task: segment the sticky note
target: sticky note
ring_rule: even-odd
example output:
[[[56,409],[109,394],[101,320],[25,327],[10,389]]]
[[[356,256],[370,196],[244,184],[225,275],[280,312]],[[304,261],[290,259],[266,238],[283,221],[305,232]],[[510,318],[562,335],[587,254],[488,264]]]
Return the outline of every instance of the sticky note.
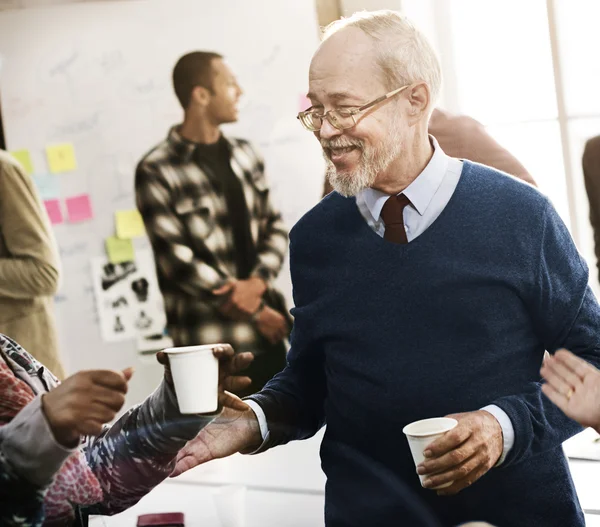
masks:
[[[49,200],[44,201],[44,204],[51,223],[54,225],[63,223],[63,217],[61,208],[59,200],[55,199]]]
[[[89,195],[84,194],[78,196],[72,197],[66,200],[68,218],[71,223],[81,222],[93,218],[93,214]]]
[[[71,143],[63,143],[65,144],[60,144],[48,146],[46,148],[48,163],[50,170],[54,174],[76,170],[77,166],[74,148]]]
[[[49,174],[39,174],[37,175],[33,175],[33,179],[42,199],[47,200],[56,199],[60,197],[60,190],[59,179],[55,175]]]
[[[116,229],[117,237],[121,239],[128,239],[143,236],[145,235],[145,230],[143,220],[138,210],[127,210],[123,211],[118,211],[115,213]]]
[[[116,237],[108,237],[105,243],[109,261],[114,264],[126,262],[134,260],[134,247],[131,239],[120,239]]]
[[[300,96],[299,94],[298,105],[298,111],[304,111],[310,107],[312,105],[310,99],[308,99],[305,95],[301,94]]]
[[[23,167],[27,174],[32,174],[34,171],[33,166],[30,155],[29,151],[25,149],[19,150],[10,152],[12,156],[16,158]]]

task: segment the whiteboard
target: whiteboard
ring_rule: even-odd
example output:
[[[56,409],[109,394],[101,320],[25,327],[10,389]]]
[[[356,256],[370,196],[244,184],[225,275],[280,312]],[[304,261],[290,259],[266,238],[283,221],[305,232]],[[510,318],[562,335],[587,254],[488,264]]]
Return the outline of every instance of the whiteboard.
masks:
[[[72,142],[75,148],[78,170],[60,175],[60,200],[88,192],[91,198],[95,218],[84,223],[55,225],[63,266],[63,282],[56,302],[61,346],[68,371],[99,367],[122,368],[132,365],[137,369],[131,384],[128,403],[138,402],[155,386],[161,374],[160,367],[137,355],[135,341],[107,344],[101,339],[90,270],[90,259],[104,255],[104,239],[114,234],[114,211],[134,208],[133,171],[140,157],[165,137],[170,126],[180,121],[183,115],[171,87],[171,71],[178,57],[192,50],[213,50],[225,55],[245,92],[241,102],[239,123],[224,127],[225,133],[254,141],[264,155],[275,202],[279,205],[290,228],[320,197],[324,167],[318,142],[296,121],[301,95],[306,93],[310,58],[318,43],[318,27],[313,0],[128,0],[65,5],[49,8],[0,12],[0,53],[3,57],[0,90],[7,145],[8,150],[29,149],[37,173],[48,173],[44,148],[49,144]],[[287,267],[279,282],[291,304],[291,289]],[[137,250],[149,246],[144,238],[135,241]]]

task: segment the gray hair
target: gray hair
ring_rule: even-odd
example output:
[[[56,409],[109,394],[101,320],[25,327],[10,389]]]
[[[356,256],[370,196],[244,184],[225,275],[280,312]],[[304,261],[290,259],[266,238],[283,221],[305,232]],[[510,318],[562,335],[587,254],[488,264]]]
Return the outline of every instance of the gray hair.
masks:
[[[326,40],[338,31],[347,27],[356,27],[372,38],[375,44],[377,56],[377,63],[382,70],[384,83],[390,91],[407,84],[423,81],[429,86],[431,100],[428,110],[432,111],[441,90],[442,78],[439,60],[436,53],[427,38],[404,16],[398,12],[390,10],[380,10],[378,11],[360,11],[347,18],[342,18],[333,22],[324,28],[322,34],[322,41]]]

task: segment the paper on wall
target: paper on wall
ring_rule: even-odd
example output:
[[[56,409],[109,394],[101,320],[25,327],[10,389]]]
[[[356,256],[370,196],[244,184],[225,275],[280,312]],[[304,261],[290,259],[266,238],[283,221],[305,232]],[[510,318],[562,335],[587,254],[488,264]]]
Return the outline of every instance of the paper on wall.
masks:
[[[166,318],[163,301],[156,277],[152,253],[148,250],[141,250],[136,253],[134,261],[113,264],[103,257],[92,259],[92,276],[102,338],[107,342],[114,342],[130,340],[165,334]]]

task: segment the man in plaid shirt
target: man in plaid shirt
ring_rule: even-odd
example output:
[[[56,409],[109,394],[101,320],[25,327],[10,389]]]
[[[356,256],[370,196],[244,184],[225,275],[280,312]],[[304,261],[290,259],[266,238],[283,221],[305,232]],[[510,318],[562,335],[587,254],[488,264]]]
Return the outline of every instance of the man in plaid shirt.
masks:
[[[166,139],[150,151],[138,164],[135,182],[137,203],[154,251],[160,288],[164,297],[170,335],[178,347],[222,342],[231,344],[237,352],[253,352],[256,358],[246,373],[254,380],[251,388],[239,396],[256,391],[285,366],[286,344],[291,322],[283,297],[272,285],[280,270],[288,245],[288,235],[279,211],[272,204],[261,157],[248,141],[224,137],[219,125],[237,121],[237,103],[242,92],[233,74],[219,54],[206,52],[192,52],[180,58],[173,71],[173,82],[176,95],[184,110],[184,122],[171,129]]]

